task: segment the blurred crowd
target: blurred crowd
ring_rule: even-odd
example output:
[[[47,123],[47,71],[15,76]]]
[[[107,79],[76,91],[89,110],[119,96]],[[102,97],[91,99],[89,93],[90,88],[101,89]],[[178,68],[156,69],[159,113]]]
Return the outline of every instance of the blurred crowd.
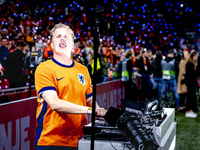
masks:
[[[168,50],[172,50],[178,66],[179,65],[185,51],[189,53],[199,50],[199,45],[200,41],[198,37],[200,30],[200,23],[198,23],[200,16],[198,9],[197,1],[163,0],[156,0],[134,1],[110,0],[94,1],[94,2],[83,0],[66,1],[58,0],[53,1],[35,0],[34,3],[23,0],[15,0],[11,1],[7,1],[0,6],[0,42],[1,40],[0,54],[1,70],[0,68],[1,78],[6,78],[10,83],[9,88],[17,87],[26,85],[28,78],[27,73],[24,73],[24,59],[28,52],[43,52],[44,61],[51,58],[53,54],[53,50],[50,45],[50,31],[53,26],[61,22],[71,27],[75,35],[75,46],[72,52],[72,58],[76,61],[81,63],[87,67],[92,78],[94,70],[94,64],[93,57],[94,53],[93,42],[93,38],[94,16],[96,8],[101,7],[105,10],[100,20],[100,29],[97,65],[97,83],[106,82],[114,79],[115,71],[118,63],[123,61],[127,50],[131,51],[132,68],[135,74],[141,74],[141,67],[142,57],[148,57],[148,74],[150,77],[146,78],[143,87],[147,90],[156,85],[153,77],[155,65],[153,62],[158,54],[162,54],[162,58],[167,57]],[[178,73],[176,78],[178,81]]]

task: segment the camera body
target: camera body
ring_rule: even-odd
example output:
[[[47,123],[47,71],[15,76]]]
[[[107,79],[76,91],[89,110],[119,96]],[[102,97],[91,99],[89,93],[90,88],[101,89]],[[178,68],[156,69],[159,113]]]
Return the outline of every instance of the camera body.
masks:
[[[156,107],[152,105],[157,103],[153,102],[150,102],[152,103],[148,103],[146,110],[144,112],[128,108],[119,109],[111,107],[109,108],[107,113],[104,118],[111,126],[117,126],[121,131],[124,138],[125,138],[128,142],[129,140],[136,150],[157,150],[159,146],[156,141],[154,135],[152,131],[154,129],[150,128],[145,128],[148,126],[154,126],[152,125],[158,126],[166,115],[163,110],[154,110],[147,107],[152,106],[150,107],[155,108]],[[151,110],[152,111],[147,111],[147,110]]]
[[[141,110],[138,110],[136,109],[123,106],[121,109],[130,113],[131,113],[139,118],[141,123],[145,126],[151,126],[155,124],[155,126],[159,126],[159,125],[164,118],[166,118],[167,115],[163,108],[158,105],[160,105],[158,101],[156,100],[153,101],[149,101],[145,103],[145,108],[141,108]]]
[[[119,128],[122,132],[122,133],[127,140],[131,142],[131,143],[134,147],[137,150],[157,150],[157,149],[159,146],[156,141],[152,132],[152,129],[148,128],[150,129],[145,128],[141,123],[140,119],[136,116],[130,113],[126,112],[124,112],[119,118],[117,122],[118,129]]]
[[[43,52],[27,52],[27,53],[24,59],[23,70],[23,71],[26,75],[28,74],[33,75],[37,67],[43,60]]]
[[[154,135],[152,131],[153,129],[149,127],[154,125],[158,126],[163,122],[167,115],[166,113],[158,101],[156,97],[147,94],[145,98],[147,100],[143,102],[135,102],[130,100],[122,99],[122,103],[125,105],[120,109],[119,109],[112,107],[109,108],[104,118],[111,126],[116,126],[120,129],[122,133],[124,138],[128,141],[130,141],[133,146],[136,150],[156,150],[160,147],[159,146],[155,139]]]

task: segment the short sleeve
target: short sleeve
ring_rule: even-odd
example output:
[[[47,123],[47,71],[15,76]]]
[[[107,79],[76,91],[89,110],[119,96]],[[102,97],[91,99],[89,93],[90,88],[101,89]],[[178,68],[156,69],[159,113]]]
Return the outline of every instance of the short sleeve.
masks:
[[[37,68],[35,74],[35,83],[36,91],[39,97],[42,98],[41,95],[44,91],[49,90],[55,90],[56,92],[56,88],[55,84],[53,71],[49,65],[45,62],[41,63]]]

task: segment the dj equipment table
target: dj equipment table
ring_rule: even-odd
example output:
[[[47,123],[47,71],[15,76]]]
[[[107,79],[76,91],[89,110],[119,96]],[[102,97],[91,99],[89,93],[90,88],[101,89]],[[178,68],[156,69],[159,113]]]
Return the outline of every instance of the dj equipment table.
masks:
[[[157,143],[158,143],[160,147],[159,146],[158,150],[175,150],[176,144],[176,122],[174,122],[175,114],[175,110],[172,108],[164,108],[166,113],[167,113],[167,117],[165,119],[161,124],[159,127],[153,126],[146,126],[146,128],[151,128],[153,129],[153,133],[155,137]],[[121,140],[112,140],[110,137],[110,141],[107,137],[106,139],[101,138],[100,140],[95,140],[94,143],[94,150],[113,150],[117,149],[118,150],[134,150],[134,149],[130,142],[125,141]],[[78,150],[90,150],[91,139],[83,138],[79,140],[78,146]],[[114,134],[113,137],[115,136]]]

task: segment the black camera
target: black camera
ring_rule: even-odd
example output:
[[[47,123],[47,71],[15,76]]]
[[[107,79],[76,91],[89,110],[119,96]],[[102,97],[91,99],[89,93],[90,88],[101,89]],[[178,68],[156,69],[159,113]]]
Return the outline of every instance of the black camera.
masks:
[[[27,52],[27,53],[24,59],[23,69],[23,73],[27,75],[28,74],[29,74],[33,75],[35,71],[35,70],[39,64],[43,61],[43,52],[29,52],[31,51]]]
[[[146,129],[142,124],[139,117],[132,113],[125,111],[112,107],[110,107],[104,118],[111,126],[117,126],[121,130],[124,137],[128,142],[129,140],[136,150],[157,150],[157,149],[159,146],[155,140],[154,136],[152,132],[152,129]]]
[[[132,144],[136,150],[156,150],[160,147],[159,146],[155,139],[152,128],[147,128],[149,125],[149,127],[155,124],[155,126],[159,126],[166,117],[167,116],[162,107],[157,99],[157,93],[156,89],[148,92],[144,93],[144,97],[145,101],[137,102],[136,102],[129,100],[123,99],[121,100],[124,106],[120,109],[114,108],[115,107],[110,107],[104,117],[107,122],[112,126],[116,126],[120,129],[122,133],[124,138]]]

